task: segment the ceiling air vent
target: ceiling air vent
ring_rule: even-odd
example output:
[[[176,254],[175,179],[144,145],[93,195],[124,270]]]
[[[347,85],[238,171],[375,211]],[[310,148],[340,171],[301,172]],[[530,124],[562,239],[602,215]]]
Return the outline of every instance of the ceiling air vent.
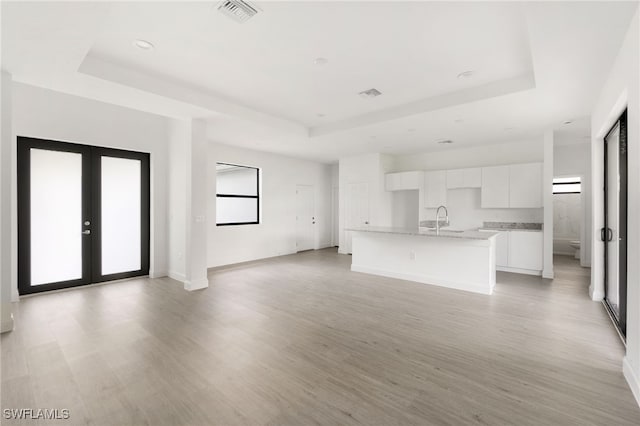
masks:
[[[373,98],[378,96],[382,94],[380,91],[374,88],[373,88],[366,90],[359,93],[360,96],[364,98]]]
[[[245,22],[257,14],[261,10],[257,7],[252,5],[245,1],[241,0],[223,0],[218,7],[218,11],[229,17],[237,22],[241,23]]]

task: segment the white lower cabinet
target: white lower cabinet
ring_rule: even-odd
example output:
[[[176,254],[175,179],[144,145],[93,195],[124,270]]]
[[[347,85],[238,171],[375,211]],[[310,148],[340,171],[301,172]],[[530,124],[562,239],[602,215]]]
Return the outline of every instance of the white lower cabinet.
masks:
[[[496,238],[496,267],[508,267],[508,263],[509,241],[509,232],[500,232]]]
[[[503,231],[498,233],[496,240],[496,266],[497,270],[509,272],[537,275],[541,275],[543,267],[543,231]],[[497,232],[485,229],[484,232]]]
[[[543,270],[543,232],[539,231],[508,231],[508,266],[510,268],[518,269],[538,273]]]

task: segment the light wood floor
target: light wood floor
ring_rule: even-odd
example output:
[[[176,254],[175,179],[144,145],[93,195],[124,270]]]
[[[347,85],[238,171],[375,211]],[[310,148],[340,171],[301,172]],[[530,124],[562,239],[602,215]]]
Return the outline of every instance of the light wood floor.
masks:
[[[624,350],[601,304],[588,300],[588,271],[579,267],[570,257],[556,259],[557,280],[501,273],[493,297],[350,272],[350,258],[330,249],[271,259],[211,273],[209,289],[190,293],[170,279],[142,279],[27,298],[16,306],[16,331],[2,336],[2,408],[69,408],[71,420],[54,420],[49,424],[136,425],[210,424],[219,425],[468,425],[640,425],[640,411],[620,371]]]

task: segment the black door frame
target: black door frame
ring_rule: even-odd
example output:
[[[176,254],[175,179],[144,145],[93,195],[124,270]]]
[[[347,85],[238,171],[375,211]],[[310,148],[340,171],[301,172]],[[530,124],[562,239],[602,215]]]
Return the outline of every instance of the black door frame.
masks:
[[[22,295],[73,287],[149,274],[150,252],[150,155],[146,153],[98,147],[73,143],[19,136],[17,140],[18,186],[18,291]],[[31,286],[31,247],[30,152],[32,148],[39,149],[78,153],[82,154],[82,222],[89,221],[91,225],[87,228],[82,223],[78,224],[78,232],[89,229],[91,234],[82,236],[82,278],[74,280]],[[136,271],[104,275],[101,272],[101,161],[102,156],[133,159],[141,161],[141,268]]]
[[[601,230],[601,239],[604,243],[604,290],[605,294],[603,302],[613,321],[623,338],[626,338],[627,278],[627,228],[628,180],[627,137],[627,111],[626,109],[611,128],[604,139],[604,226]],[[618,313],[617,315],[607,299],[608,279],[608,260],[609,252],[608,243],[613,237],[613,233],[609,226],[608,207],[608,158],[607,139],[616,128],[619,127],[619,148],[618,152],[619,158],[620,189],[619,212],[619,233],[618,250],[619,258],[618,285],[619,297]]]

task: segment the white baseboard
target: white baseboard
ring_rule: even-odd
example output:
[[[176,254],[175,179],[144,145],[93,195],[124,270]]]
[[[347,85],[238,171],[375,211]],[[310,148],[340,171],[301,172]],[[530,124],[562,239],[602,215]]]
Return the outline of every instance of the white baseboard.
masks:
[[[160,271],[158,272],[154,271],[150,271],[149,277],[153,279],[158,278],[169,276],[169,274],[165,271]]]
[[[193,291],[203,289],[208,287],[209,283],[207,278],[202,278],[202,279],[190,281],[184,281],[184,289],[188,291]]]
[[[11,314],[11,318],[5,321],[2,321],[2,323],[0,323],[0,333],[6,333],[13,330],[13,314]]]
[[[498,271],[514,273],[525,274],[529,275],[540,276],[542,275],[542,271],[536,270],[531,270],[501,266],[497,266],[496,269]]]
[[[626,356],[623,359],[623,374],[629,385],[638,405],[640,406],[640,381],[638,377],[633,370],[632,366],[629,363]]]
[[[14,322],[13,313],[12,313],[8,315],[8,316],[5,320],[0,323],[0,333],[3,333],[7,332],[12,331],[14,327]]]
[[[355,265],[352,264],[351,269],[352,271],[377,275],[427,284],[467,291],[488,295],[492,294],[493,286],[489,289],[485,286],[469,282],[461,282],[445,280],[420,275],[401,273],[374,268]]]
[[[593,286],[594,285],[590,285],[589,288],[589,294],[592,300],[598,302],[603,300],[605,296],[603,291],[594,291]]]
[[[173,279],[183,283],[186,281],[186,277],[184,274],[175,272],[173,271],[169,271],[168,274],[169,277]]]

